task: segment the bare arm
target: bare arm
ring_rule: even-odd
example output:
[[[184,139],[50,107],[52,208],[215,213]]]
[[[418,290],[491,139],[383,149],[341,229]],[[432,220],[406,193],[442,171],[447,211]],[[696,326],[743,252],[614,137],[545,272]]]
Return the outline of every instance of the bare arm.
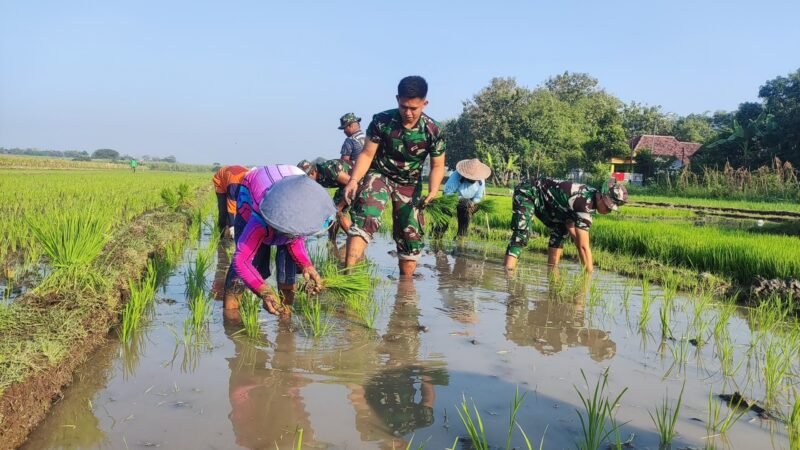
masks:
[[[425,201],[427,203],[431,201],[438,193],[445,170],[445,155],[434,157],[431,158],[431,171],[429,177],[429,193]]]
[[[350,200],[354,199],[358,184],[366,174],[374,158],[378,148],[378,143],[367,141],[362,152],[359,156],[353,169],[350,175],[350,179],[345,187],[344,194],[346,199]]]

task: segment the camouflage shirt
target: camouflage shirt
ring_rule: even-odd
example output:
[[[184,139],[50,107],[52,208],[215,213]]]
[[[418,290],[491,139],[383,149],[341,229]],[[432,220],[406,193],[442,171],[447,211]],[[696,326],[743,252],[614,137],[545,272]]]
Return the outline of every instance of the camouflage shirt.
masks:
[[[423,113],[414,129],[404,129],[398,108],[375,114],[366,132],[367,139],[378,144],[378,148],[371,166],[370,170],[383,174],[391,180],[401,184],[415,184],[420,180],[423,165],[427,156],[435,157],[444,155],[445,147],[439,123]]]
[[[533,201],[535,214],[548,228],[555,228],[568,222],[573,222],[577,228],[588,230],[592,224],[592,215],[597,211],[594,202],[594,196],[597,190],[586,185],[565,181],[546,178],[540,178],[536,180],[524,182],[517,188]]]
[[[349,174],[352,168],[351,162],[346,161],[339,159],[332,159],[320,163],[316,165],[317,174],[316,179],[317,183],[326,188],[337,188],[341,186],[337,180],[338,176],[342,172]]]

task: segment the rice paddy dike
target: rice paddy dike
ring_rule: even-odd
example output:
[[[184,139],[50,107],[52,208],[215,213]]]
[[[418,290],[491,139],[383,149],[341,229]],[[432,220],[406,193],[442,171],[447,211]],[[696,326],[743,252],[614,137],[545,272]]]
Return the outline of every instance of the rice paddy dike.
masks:
[[[45,415],[54,401],[61,397],[62,387],[71,382],[75,368],[89,357],[107,338],[109,329],[117,323],[124,300],[130,296],[129,279],[139,280],[151,255],[163,253],[171,243],[184,241],[191,218],[191,207],[202,205],[208,197],[208,174],[196,174],[144,171],[134,174],[127,170],[76,170],[0,169],[0,213],[7,219],[0,222],[0,343],[0,448],[13,448],[22,443],[28,433]],[[176,203],[166,207],[161,192],[168,192]]]

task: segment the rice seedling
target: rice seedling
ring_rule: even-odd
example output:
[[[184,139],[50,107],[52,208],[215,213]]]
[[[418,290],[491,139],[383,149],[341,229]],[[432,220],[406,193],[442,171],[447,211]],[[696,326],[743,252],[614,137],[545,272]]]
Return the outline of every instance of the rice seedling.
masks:
[[[689,342],[685,339],[681,339],[668,346],[673,360],[672,364],[663,377],[665,378],[669,377],[673,370],[677,368],[678,373],[685,373],[685,370],[688,357],[689,347]]]
[[[632,279],[627,279],[624,285],[621,298],[622,300],[623,306],[626,312],[629,310],[629,301],[634,287],[634,283]]]
[[[740,396],[737,403],[728,405],[728,410],[724,417],[721,413],[722,405],[713,395],[713,391],[710,389],[708,400],[708,415],[706,425],[707,439],[715,437],[718,435],[723,435],[749,410],[741,405],[743,400]]]
[[[490,448],[484,427],[482,419],[477,407],[473,399],[472,406],[475,415],[474,419],[465,396],[462,396],[462,401],[457,410],[459,417],[467,432],[471,443],[471,448],[478,450],[489,450]]]
[[[201,330],[209,321],[212,314],[213,304],[213,300],[208,297],[202,290],[193,297],[189,298],[188,306],[190,311],[189,322],[194,330]]]
[[[578,450],[599,450],[603,444],[621,425],[613,422],[614,409],[628,388],[626,386],[612,401],[606,392],[608,385],[608,369],[602,373],[595,385],[591,387],[582,368],[581,374],[590,393],[585,396],[576,386],[575,389],[584,408],[584,412],[576,410],[581,423],[582,435],[577,443]]]
[[[718,305],[717,312],[717,320],[714,327],[713,333],[715,340],[719,340],[721,336],[726,338],[728,335],[728,325],[736,310],[736,306],[730,303],[722,303]]]
[[[590,286],[588,306],[593,307],[598,306],[602,300],[604,296],[604,292],[603,288],[598,285],[598,283],[593,281]]]
[[[122,311],[122,324],[120,330],[120,337],[124,342],[128,342],[131,338],[135,330],[139,328],[141,320],[148,308],[152,306],[155,294],[157,278],[157,272],[153,263],[149,260],[146,273],[142,280],[138,282],[131,280],[128,282],[130,294],[128,301]]]
[[[672,336],[670,326],[670,317],[671,307],[665,299],[661,304],[659,310],[659,316],[661,328],[662,340],[666,340]]]
[[[668,392],[665,396],[661,404],[655,408],[655,413],[648,411],[648,413],[659,434],[659,448],[669,448],[676,434],[675,427],[680,410],[685,387],[684,383],[674,407],[670,404]]]
[[[261,300],[249,291],[243,295],[239,306],[239,310],[245,333],[249,338],[257,338],[260,333],[260,325],[258,321],[260,312]]]
[[[648,325],[650,317],[650,311],[652,300],[652,298],[649,293],[649,285],[647,281],[643,279],[642,286],[642,302],[640,312],[639,323],[639,329],[642,334],[646,332]]]
[[[735,353],[734,352],[734,348],[729,335],[726,333],[716,337],[715,340],[716,353],[720,364],[720,369],[724,377],[732,378],[737,373],[742,364],[743,360],[740,361],[739,364],[734,364]]]
[[[36,290],[40,292],[52,289],[66,289],[93,290],[105,282],[101,274],[89,268],[101,253],[107,241],[111,223],[105,216],[93,207],[76,210],[64,210],[36,220],[26,218],[28,226],[46,255],[53,270],[42,281]]]
[[[326,335],[332,327],[330,320],[330,316],[325,311],[320,297],[316,295],[307,295],[301,291],[296,294],[295,306],[300,312],[302,318],[301,325],[306,333],[314,337],[320,337]]]
[[[791,450],[796,450],[800,449],[800,400],[795,394],[795,399],[787,424],[787,433],[789,437],[790,447]]]
[[[773,405],[777,396],[780,392],[785,378],[791,373],[793,363],[798,353],[798,349],[795,342],[786,342],[781,338],[775,337],[766,342],[763,363],[763,377],[765,393],[765,403],[768,407]]]
[[[175,211],[179,211],[189,205],[190,201],[190,186],[186,183],[181,183],[173,189],[169,187],[166,187],[161,190],[160,195],[163,202],[168,208]]]
[[[196,255],[193,264],[189,266],[185,276],[187,297],[194,298],[205,292],[207,279],[206,278],[207,273],[211,265],[213,257],[206,251],[199,251]]]

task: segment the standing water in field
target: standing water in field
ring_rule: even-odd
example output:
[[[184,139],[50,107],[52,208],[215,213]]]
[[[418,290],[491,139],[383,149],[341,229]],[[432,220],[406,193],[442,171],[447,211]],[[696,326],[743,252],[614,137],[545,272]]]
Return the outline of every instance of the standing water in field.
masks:
[[[527,448],[521,429],[535,448],[573,448],[585,439],[579,412],[588,421],[581,398],[590,399],[599,390],[602,373],[608,372],[604,395],[611,401],[624,392],[605,420],[609,441],[629,442],[635,448],[658,448],[660,438],[654,420],[667,397],[667,412],[673,411],[683,389],[672,448],[790,448],[784,420],[795,398],[788,388],[796,382],[798,353],[782,343],[798,336],[777,326],[779,309],[744,312],[733,306],[716,304],[704,293],[687,294],[598,271],[591,280],[580,279],[576,265],[565,264],[558,278],[548,276],[543,258],[532,254],[511,277],[502,269],[499,257],[463,248],[428,251],[420,260],[417,279],[398,282],[392,243],[380,237],[367,251],[379,281],[372,296],[378,312],[371,327],[323,295],[316,320],[327,328],[315,338],[310,320],[297,311],[291,321],[281,321],[261,310],[258,336],[247,337],[240,322],[223,320],[220,301],[215,301],[207,324],[193,312],[199,294],[191,288],[202,274],[208,298],[218,297],[230,254],[223,246],[214,251],[216,265],[203,274],[196,273],[197,250],[187,251],[185,260],[157,293],[154,314],[127,343],[109,342],[79,371],[63,399],[54,406],[47,420],[32,434],[25,448],[296,448],[300,440],[306,448],[406,448],[449,448],[460,438],[459,448],[471,448],[462,419],[482,420],[486,440],[492,448]],[[759,405],[752,410],[737,410],[726,403],[735,391]],[[509,438],[509,408],[517,390],[521,400]]]

